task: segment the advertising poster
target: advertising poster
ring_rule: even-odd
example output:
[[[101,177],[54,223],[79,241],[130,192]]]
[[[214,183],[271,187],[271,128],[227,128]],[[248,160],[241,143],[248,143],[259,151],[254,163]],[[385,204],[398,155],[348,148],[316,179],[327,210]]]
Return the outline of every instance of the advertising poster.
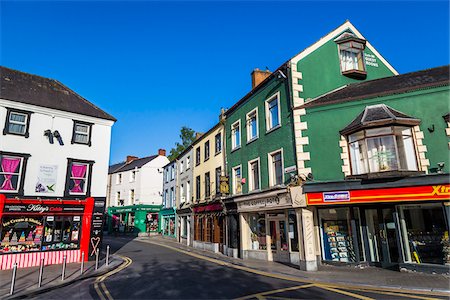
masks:
[[[57,176],[57,165],[40,165],[39,168],[38,172],[38,176],[36,185],[35,192],[42,193],[53,193],[55,192]]]

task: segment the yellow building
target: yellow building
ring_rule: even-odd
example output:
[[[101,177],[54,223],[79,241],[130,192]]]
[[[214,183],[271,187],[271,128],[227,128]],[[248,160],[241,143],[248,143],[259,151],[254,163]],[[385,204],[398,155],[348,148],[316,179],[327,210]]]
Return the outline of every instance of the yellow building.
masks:
[[[225,159],[224,132],[223,117],[221,121],[194,142],[192,150],[194,168],[193,171],[193,205],[191,206],[194,218],[194,238],[193,247],[218,252],[223,252],[223,247],[225,240],[225,219],[223,209],[222,196],[220,192],[220,176],[225,176],[225,169],[224,165]]]

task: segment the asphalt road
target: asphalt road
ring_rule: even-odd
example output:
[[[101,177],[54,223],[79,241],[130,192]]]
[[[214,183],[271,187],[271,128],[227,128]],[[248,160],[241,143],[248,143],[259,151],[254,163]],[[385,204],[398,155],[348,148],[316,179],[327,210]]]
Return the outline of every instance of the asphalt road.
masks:
[[[111,245],[112,252],[127,258],[128,266],[114,274],[103,278],[87,280],[40,295],[35,299],[165,299],[233,299],[237,298],[254,299],[409,299],[409,295],[393,293],[358,290],[350,290],[322,285],[293,282],[272,277],[268,277],[221,265],[156,245],[145,243],[122,237],[116,238],[107,238],[105,242]],[[427,298],[427,295],[415,295],[414,299],[436,299],[436,297]]]

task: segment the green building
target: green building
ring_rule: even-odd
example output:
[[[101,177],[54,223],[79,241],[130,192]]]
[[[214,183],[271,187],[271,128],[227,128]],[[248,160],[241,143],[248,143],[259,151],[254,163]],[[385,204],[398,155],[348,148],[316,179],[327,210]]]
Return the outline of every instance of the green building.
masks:
[[[252,90],[234,105],[226,111],[226,160],[230,189],[230,195],[226,201],[228,232],[228,248],[239,249],[241,258],[248,258],[279,261],[300,264],[307,269],[317,269],[315,255],[310,264],[303,250],[303,222],[310,220],[312,214],[305,206],[299,189],[296,185],[298,176],[304,178],[312,171],[309,162],[311,149],[308,144],[309,137],[305,135],[306,125],[302,118],[306,113],[305,109],[299,109],[306,101],[353,83],[394,75],[398,74],[357,30],[351,23],[347,21],[324,37],[289,60],[273,72],[256,70],[252,74]]]
[[[305,164],[312,176],[303,186],[309,211],[313,214],[314,225],[309,228],[309,234],[313,241],[306,250],[316,254],[318,261],[337,263],[362,263],[396,269],[403,268],[421,271],[449,273],[450,247],[449,238],[450,210],[449,143],[450,139],[449,106],[450,95],[449,66],[436,68],[354,84],[307,102],[298,109],[307,111],[301,118],[308,128],[301,132],[308,140],[308,144],[303,148],[311,154]]]
[[[114,230],[118,230],[119,232],[128,233],[146,234],[159,233],[161,228],[159,213],[163,205],[147,205],[142,204],[136,205],[114,207],[108,207],[108,232],[114,232]]]

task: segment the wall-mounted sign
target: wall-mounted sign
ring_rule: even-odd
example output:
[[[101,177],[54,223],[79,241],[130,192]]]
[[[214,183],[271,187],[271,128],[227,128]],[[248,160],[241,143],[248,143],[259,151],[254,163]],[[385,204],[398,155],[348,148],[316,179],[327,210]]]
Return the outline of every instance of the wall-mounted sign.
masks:
[[[441,201],[450,200],[450,185],[446,185],[422,186],[391,188],[378,189],[356,190],[346,191],[307,193],[307,205],[329,205],[338,204],[361,203],[401,202],[424,201],[443,200]]]
[[[55,191],[57,179],[57,172],[58,166],[56,165],[40,165],[39,168],[38,173],[37,184],[36,182],[35,192],[42,193],[54,193]]]
[[[365,61],[366,65],[370,66],[377,67],[379,66],[377,60],[376,56],[372,54],[364,53]]]
[[[287,173],[291,173],[296,171],[297,169],[296,165],[292,165],[294,166],[286,167],[284,170],[284,172]]]
[[[220,193],[223,194],[229,194],[229,178],[226,176],[220,176]]]
[[[263,210],[273,208],[281,208],[287,205],[291,205],[291,198],[285,194],[283,195],[278,195],[270,197],[247,200],[237,202],[238,211],[244,211]]]
[[[85,210],[83,205],[76,206],[78,205],[73,205],[43,204],[5,204],[3,211],[5,213],[37,213],[41,214],[52,213],[81,213]]]

